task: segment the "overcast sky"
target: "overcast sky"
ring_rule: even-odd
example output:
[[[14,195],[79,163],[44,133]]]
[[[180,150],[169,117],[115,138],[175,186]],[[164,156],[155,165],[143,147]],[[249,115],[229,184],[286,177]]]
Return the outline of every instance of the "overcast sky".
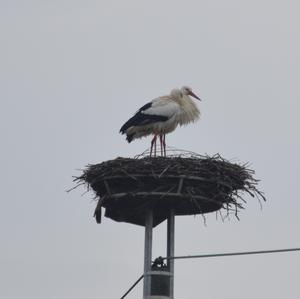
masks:
[[[143,1],[139,0],[115,1],[76,1],[0,0],[0,100],[1,161],[0,262],[0,298],[44,299],[119,298],[143,272],[143,228],[129,224],[116,223],[106,217],[101,225],[96,224],[92,216],[95,206],[92,192],[81,196],[85,189],[80,188],[69,194],[64,191],[73,186],[72,175],[79,175],[82,168],[89,163],[97,163],[118,157],[132,157],[149,147],[150,139],[146,138],[129,144],[118,132],[122,124],[141,106],[155,97],[169,93],[172,88],[188,84],[203,100],[199,106],[203,115],[198,123],[179,129],[166,137],[169,145],[203,154],[219,154],[233,161],[250,162],[268,199],[262,210],[255,199],[247,197],[248,203],[238,222],[233,216],[230,221],[216,220],[215,214],[207,215],[207,227],[200,216],[176,217],[176,255],[300,247],[299,232],[300,221],[299,180],[300,38],[299,2],[290,0],[214,1]],[[217,298],[232,299],[273,298],[299,298],[300,252],[270,255],[175,261],[175,298]],[[165,254],[165,223],[154,230],[154,257]],[[142,298],[142,286],[138,286],[128,298]]]

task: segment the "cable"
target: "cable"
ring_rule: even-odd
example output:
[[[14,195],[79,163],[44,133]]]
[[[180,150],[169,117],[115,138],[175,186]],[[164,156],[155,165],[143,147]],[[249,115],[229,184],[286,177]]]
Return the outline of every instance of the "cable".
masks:
[[[144,275],[141,275],[139,278],[128,290],[120,299],[124,299],[136,285],[144,278]]]
[[[165,257],[159,257],[155,260],[167,260],[174,259],[172,260],[179,259],[200,258],[217,257],[231,256],[244,255],[263,254],[273,253],[288,252],[296,251],[300,251],[300,248],[289,248],[287,249],[265,250],[257,251],[255,251],[237,252],[225,253],[212,254],[194,255],[183,256]]]
[[[182,256],[166,257],[159,257],[154,260],[154,264],[156,263],[158,264],[163,263],[164,260],[186,259],[193,258],[199,258],[218,257],[231,256],[246,255],[263,254],[276,253],[287,252],[300,251],[300,248],[290,248],[286,249],[279,249],[271,250],[251,251],[239,252],[223,253],[213,254],[193,255]],[[141,275],[138,279],[128,290],[120,299],[124,299],[131,291],[144,277],[144,275]]]

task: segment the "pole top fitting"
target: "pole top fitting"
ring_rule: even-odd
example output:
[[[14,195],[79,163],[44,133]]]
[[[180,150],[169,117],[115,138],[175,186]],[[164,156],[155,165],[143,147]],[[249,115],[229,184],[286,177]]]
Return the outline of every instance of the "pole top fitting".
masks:
[[[163,268],[167,266],[164,262],[164,258],[161,256],[160,256],[154,260],[152,264],[152,268]]]

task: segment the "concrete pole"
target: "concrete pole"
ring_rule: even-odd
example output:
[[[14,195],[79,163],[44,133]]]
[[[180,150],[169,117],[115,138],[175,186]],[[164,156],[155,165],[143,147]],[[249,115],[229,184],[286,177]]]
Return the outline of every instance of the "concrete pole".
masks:
[[[152,252],[152,243],[153,223],[153,212],[150,208],[147,212],[145,219],[145,233],[144,254],[144,281],[143,298],[146,299],[150,295],[151,287],[151,278],[149,274],[151,270]]]
[[[173,208],[170,212],[167,222],[167,257],[174,257],[174,252],[175,232],[175,214]],[[170,281],[170,299],[174,299],[174,259],[168,259],[167,262],[168,267],[170,274],[171,272]]]

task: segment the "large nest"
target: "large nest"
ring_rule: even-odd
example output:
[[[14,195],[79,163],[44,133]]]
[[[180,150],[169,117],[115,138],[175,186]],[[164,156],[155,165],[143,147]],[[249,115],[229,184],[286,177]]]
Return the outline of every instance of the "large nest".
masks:
[[[176,156],[160,157],[119,158],[94,165],[88,165],[81,176],[74,178],[78,184],[86,184],[94,190],[98,203],[95,213],[96,221],[101,223],[101,207],[106,207],[105,216],[114,220],[128,222],[141,225],[145,225],[145,217],[147,209],[152,209],[154,216],[154,226],[158,224],[167,218],[172,208],[176,215],[204,214],[224,208],[227,214],[232,211],[236,215],[246,201],[242,198],[243,192],[264,200],[265,196],[256,188],[258,181],[253,176],[254,172],[245,165],[236,164],[225,160],[219,154],[212,157],[206,156],[192,155],[188,157]]]

